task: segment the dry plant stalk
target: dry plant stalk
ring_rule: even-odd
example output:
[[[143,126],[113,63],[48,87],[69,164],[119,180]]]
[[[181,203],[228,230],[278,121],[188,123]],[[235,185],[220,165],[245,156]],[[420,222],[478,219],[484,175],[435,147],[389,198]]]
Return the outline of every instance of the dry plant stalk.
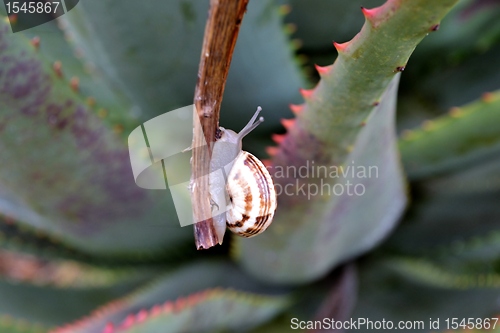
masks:
[[[195,241],[197,249],[207,249],[219,243],[212,218],[202,219],[211,215],[211,209],[208,177],[202,177],[210,173],[210,159],[216,132],[219,126],[219,120],[220,108],[227,77],[240,26],[249,0],[211,0],[208,20],[206,24],[194,101],[195,108],[193,138],[193,147],[202,147],[193,150],[192,165],[191,197],[193,205],[193,216],[196,221],[201,221],[194,224]]]

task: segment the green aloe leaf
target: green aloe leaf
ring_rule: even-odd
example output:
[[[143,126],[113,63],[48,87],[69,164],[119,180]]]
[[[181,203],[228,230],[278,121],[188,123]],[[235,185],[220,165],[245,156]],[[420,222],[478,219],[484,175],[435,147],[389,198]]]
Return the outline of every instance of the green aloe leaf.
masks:
[[[413,184],[414,196],[414,203],[407,213],[403,222],[394,234],[386,243],[388,249],[393,253],[404,255],[410,254],[419,256],[424,255],[434,255],[442,249],[446,252],[455,248],[460,249],[468,243],[475,243],[475,239],[486,240],[495,235],[498,230],[498,221],[500,217],[500,210],[497,203],[500,191],[500,161],[498,157],[488,161],[483,161],[453,174]]]
[[[329,201],[312,202],[311,215],[306,215],[307,222],[297,228],[291,233],[279,228],[280,223],[297,219],[297,213],[292,210],[278,215],[273,223],[278,225],[253,240],[243,240],[238,243],[241,247],[243,264],[255,274],[278,280],[285,280],[297,282],[314,278],[324,273],[337,263],[368,249],[378,242],[392,227],[399,216],[406,202],[403,177],[398,162],[398,155],[395,148],[394,118],[398,75],[382,98],[375,114],[370,120],[355,145],[354,151],[346,158],[346,171],[349,165],[354,169],[354,165],[370,167],[378,173],[372,175],[374,179],[369,178],[366,170],[365,178],[358,179],[350,171],[345,179],[340,179],[338,184],[359,184],[365,191],[363,195],[354,196],[346,191],[340,196],[332,195]],[[250,261],[251,251],[258,260]],[[264,263],[268,269],[259,269]],[[279,256],[279,262],[272,259]],[[306,266],[298,268],[298,264]]]
[[[101,74],[93,67],[82,62],[82,51],[72,47],[70,38],[58,26],[58,21],[54,20],[41,25],[23,31],[19,36],[23,35],[33,41],[37,40],[37,52],[45,59],[50,62],[56,63],[60,63],[62,74],[68,83],[72,80],[78,80],[78,92],[82,98],[95,110],[101,120],[108,126],[120,131],[124,138],[127,138],[128,132],[140,124],[136,119],[136,112],[124,94],[115,87],[111,87]],[[0,15],[5,15],[4,8],[0,6]]]
[[[48,327],[44,327],[43,325],[31,323],[23,320],[18,320],[6,315],[3,316],[0,316],[0,331],[4,332],[15,333],[44,333],[48,331]]]
[[[251,280],[233,265],[223,262],[206,262],[192,264],[160,278],[149,286],[98,309],[87,318],[54,330],[53,333],[91,333],[104,331],[111,332],[157,332],[164,329],[169,332],[204,331],[208,332],[227,329],[235,332],[251,328],[269,320],[289,305],[290,298],[285,289],[277,289]]]
[[[387,259],[387,264],[390,268],[409,279],[414,280],[420,283],[447,289],[464,289],[479,288],[492,289],[490,288],[500,289],[500,274],[495,266],[496,262],[489,262],[482,258],[476,261],[464,260],[459,263],[457,258],[452,258],[448,257],[435,259],[425,258],[402,258]]]
[[[0,211],[22,223],[41,230],[61,243],[70,245],[84,252],[95,254],[135,256],[177,246],[192,237],[190,228],[181,229],[175,217],[173,204],[166,191],[158,192],[143,190],[136,186],[131,170],[127,147],[122,136],[101,120],[96,111],[86,104],[82,96],[72,90],[67,79],[59,77],[58,72],[53,70],[51,61],[46,60],[21,34],[13,34],[2,19],[0,27],[0,156],[2,162],[0,188]]]
[[[175,301],[162,304],[130,315],[114,329],[112,324],[106,325],[104,332],[155,333],[166,328],[172,333],[189,331],[196,332],[217,332],[222,329],[234,332],[242,332],[257,326],[272,317],[285,302],[277,297],[264,296],[224,289],[211,289],[198,293],[192,294],[185,298],[179,298]],[[95,332],[92,330],[80,330],[76,328],[69,332]],[[68,332],[63,329],[52,332]]]
[[[49,260],[33,255],[1,250],[0,255],[0,312],[5,317],[0,319],[0,328],[8,324],[14,327],[29,329],[35,322],[47,327],[74,320],[87,313],[96,307],[123,295],[133,289],[155,277],[160,271],[161,267],[149,266],[142,266],[140,270],[133,266],[110,267],[91,265],[69,260]],[[39,330],[38,325],[34,325],[33,330]],[[7,320],[7,316],[12,317],[11,321]]]
[[[498,178],[498,162],[487,168],[480,165],[471,170],[442,179],[435,179],[427,184],[420,185],[415,198],[417,206],[409,211],[406,219],[394,234],[386,243],[384,249],[389,253],[388,264],[392,269],[415,281],[445,288],[500,288],[500,276],[498,266],[498,260],[500,253],[500,234],[498,230],[498,222],[500,212],[497,205],[500,183],[490,181]]]
[[[485,159],[497,155],[500,150],[500,135],[497,125],[500,121],[500,92],[485,93],[482,98],[459,108],[453,108],[449,114],[425,122],[422,127],[405,132],[400,142],[400,148],[405,169],[411,179],[418,179],[458,170]]]
[[[9,218],[4,216],[0,216],[0,248],[4,250],[15,251],[29,254],[33,254],[46,259],[55,258],[66,258],[78,260],[89,259],[92,257],[67,246],[61,244],[40,231],[36,232],[34,228],[29,228],[20,224]]]
[[[139,271],[131,266],[127,267],[116,267],[112,268],[108,267],[85,264],[70,260],[48,260],[32,255],[10,251],[1,250],[0,253],[0,276],[7,281],[31,284],[38,286],[49,286],[58,288],[79,289],[112,287],[117,284],[123,283],[129,281],[142,281],[153,277],[155,273],[159,273],[159,268],[149,267],[145,266]]]
[[[103,255],[97,256],[80,251],[63,243],[58,239],[34,229],[20,224],[9,218],[5,219],[0,216],[0,249],[5,250],[35,255],[45,260],[64,259],[100,266],[125,266],[134,264],[169,265],[176,265],[180,259],[187,260],[197,257],[198,253],[190,242],[171,248],[166,248],[158,252],[108,256]]]
[[[397,221],[406,204],[405,186],[396,145],[394,124],[398,71],[402,71],[416,45],[430,32],[434,31],[440,20],[456,4],[455,0],[435,2],[429,0],[415,1],[389,0],[383,6],[370,10],[364,10],[366,21],[361,31],[352,41],[336,46],[340,54],[333,65],[318,69],[321,79],[317,87],[310,91],[303,91],[305,105],[292,107],[297,111],[297,122],[285,123],[288,130],[286,137],[278,139],[280,146],[273,152],[273,173],[278,189],[292,185],[292,196],[282,192],[278,199],[278,210],[274,222],[265,233],[253,239],[239,241],[237,254],[244,267],[260,278],[284,282],[304,282],[321,276],[338,263],[370,249],[389,233]],[[364,174],[351,173],[342,179],[329,180],[344,188],[342,195],[334,195],[331,190],[310,201],[309,193],[300,193],[300,185],[321,187],[323,178],[289,175],[281,176],[279,167],[304,167],[310,172],[319,168],[311,166],[312,162],[328,167],[363,168]],[[346,188],[348,184],[361,185],[365,192],[361,195],[349,194]],[[367,175],[371,167],[378,171],[376,175]]]
[[[208,1],[182,0],[143,3],[131,0],[118,0],[108,1],[90,0],[83,1],[69,13],[63,17],[67,31],[74,39],[76,46],[82,49],[85,57],[106,75],[114,84],[123,88],[139,109],[143,121],[166,112],[192,103],[194,89],[196,82],[205,22],[208,16]],[[275,0],[250,2],[241,27],[228,78],[221,114],[221,124],[227,128],[241,128],[248,116],[259,104],[266,111],[266,122],[257,130],[263,132],[277,126],[280,117],[289,113],[287,106],[290,101],[298,101],[298,88],[303,83],[282,27],[282,18]]]
[[[40,324],[46,327],[51,327],[75,320],[88,313],[97,307],[102,305],[124,295],[132,289],[137,287],[146,281],[143,279],[132,278],[128,281],[116,284],[112,286],[80,288],[63,287],[59,287],[52,285],[35,285],[31,283],[0,279],[0,293],[2,296],[0,300],[0,313],[7,315],[17,320]]]
[[[395,328],[401,320],[413,326],[404,331],[409,332],[416,332],[443,331],[447,328],[445,320],[449,318],[477,318],[497,318],[498,308],[497,300],[500,294],[500,289],[474,288],[464,289],[440,288],[409,279],[405,276],[394,274],[394,270],[386,263],[379,261],[368,261],[360,269],[360,287],[357,305],[351,318],[364,318],[374,321],[391,321]],[[358,327],[357,331],[364,332],[374,332],[367,325]],[[435,321],[439,319],[439,327],[430,327],[430,320]]]

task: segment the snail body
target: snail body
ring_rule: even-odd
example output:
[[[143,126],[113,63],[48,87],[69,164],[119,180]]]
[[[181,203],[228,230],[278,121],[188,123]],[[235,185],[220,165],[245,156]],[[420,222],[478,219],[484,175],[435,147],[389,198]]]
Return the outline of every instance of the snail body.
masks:
[[[213,218],[217,234],[221,243],[227,226],[234,233],[240,236],[249,238],[261,233],[268,228],[272,221],[277,205],[276,193],[272,179],[268,171],[261,161],[251,154],[242,150],[242,138],[264,121],[263,117],[257,118],[261,110],[260,106],[249,122],[239,133],[220,127],[220,139],[215,142],[211,160],[210,191],[213,210]],[[221,169],[222,172],[213,172]]]

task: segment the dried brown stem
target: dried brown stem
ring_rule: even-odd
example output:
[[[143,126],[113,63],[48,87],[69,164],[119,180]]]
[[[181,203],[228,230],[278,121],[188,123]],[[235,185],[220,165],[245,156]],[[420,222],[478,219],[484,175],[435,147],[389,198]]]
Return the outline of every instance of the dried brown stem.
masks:
[[[192,167],[192,188],[191,197],[193,204],[193,214],[195,221],[200,221],[194,225],[195,242],[197,249],[207,249],[219,243],[219,240],[215,231],[212,218],[204,220],[203,217],[209,216],[211,212],[208,177],[202,177],[209,174],[211,151],[218,126],[220,109],[227,76],[229,69],[241,22],[249,0],[211,0],[208,20],[206,24],[194,101],[195,109],[193,140],[193,147],[205,147],[193,150]],[[204,142],[210,143],[208,148]]]

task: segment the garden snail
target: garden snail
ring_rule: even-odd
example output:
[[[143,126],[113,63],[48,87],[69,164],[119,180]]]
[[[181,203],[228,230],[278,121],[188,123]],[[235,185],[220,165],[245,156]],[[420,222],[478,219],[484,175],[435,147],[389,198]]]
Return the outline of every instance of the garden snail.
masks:
[[[257,118],[262,108],[258,107],[256,112],[247,125],[239,133],[219,127],[220,138],[215,142],[211,158],[210,189],[213,219],[219,240],[221,244],[226,226],[233,232],[240,236],[248,238],[256,235],[267,229],[271,223],[277,206],[277,197],[272,178],[263,163],[253,155],[242,150],[242,139],[264,121],[263,117]]]

